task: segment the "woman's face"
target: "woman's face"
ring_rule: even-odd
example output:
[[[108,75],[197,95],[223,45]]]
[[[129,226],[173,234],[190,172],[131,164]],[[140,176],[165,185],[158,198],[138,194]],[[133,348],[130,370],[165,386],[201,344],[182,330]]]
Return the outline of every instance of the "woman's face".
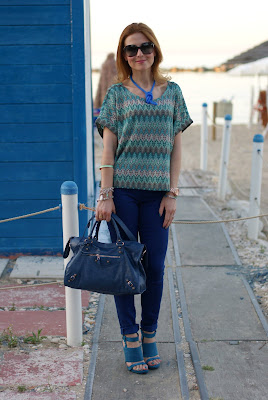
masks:
[[[125,60],[127,61],[132,71],[136,70],[137,71],[143,71],[151,68],[154,62],[155,53],[155,49],[151,54],[143,54],[141,50],[142,49],[138,49],[137,55],[132,57],[130,57],[125,54],[124,55]],[[148,38],[143,34],[139,32],[138,32],[129,36],[125,39],[124,46],[133,45],[135,45],[139,47],[144,43],[146,42],[150,42]]]

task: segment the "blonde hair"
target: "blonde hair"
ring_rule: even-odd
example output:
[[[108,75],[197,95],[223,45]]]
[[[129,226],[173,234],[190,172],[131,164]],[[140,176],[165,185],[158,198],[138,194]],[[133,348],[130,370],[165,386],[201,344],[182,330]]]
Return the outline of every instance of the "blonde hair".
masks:
[[[125,39],[129,36],[135,33],[141,33],[145,35],[154,45],[155,57],[154,62],[152,66],[152,73],[154,78],[157,83],[163,83],[171,79],[166,76],[164,76],[159,67],[159,65],[162,61],[163,57],[159,43],[153,31],[146,24],[142,23],[132,23],[125,28],[122,33],[120,37],[118,46],[117,51],[117,60],[116,58],[117,72],[118,73],[117,80],[118,82],[122,82],[126,79],[131,75],[131,69],[128,63],[124,58],[123,49],[125,45]]]

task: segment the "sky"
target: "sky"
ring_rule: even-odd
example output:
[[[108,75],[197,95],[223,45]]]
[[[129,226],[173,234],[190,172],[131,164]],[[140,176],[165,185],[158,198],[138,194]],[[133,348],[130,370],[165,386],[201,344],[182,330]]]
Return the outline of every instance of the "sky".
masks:
[[[182,1],[176,0],[137,0],[133,1],[123,0],[90,0],[92,61],[92,68],[99,68],[104,61],[108,53],[112,52],[116,53],[119,37],[124,28],[132,22],[143,22],[150,26],[158,39],[164,56],[164,60],[161,66],[165,68],[170,68],[174,66],[194,68],[200,66],[213,67],[263,42],[268,40],[268,0],[257,0],[250,2],[239,0],[226,0],[222,1],[212,0],[186,0]]]

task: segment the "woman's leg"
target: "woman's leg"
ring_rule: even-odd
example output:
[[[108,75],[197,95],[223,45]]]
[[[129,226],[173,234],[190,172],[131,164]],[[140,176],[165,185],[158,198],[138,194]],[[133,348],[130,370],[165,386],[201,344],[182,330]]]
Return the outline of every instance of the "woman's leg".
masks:
[[[152,192],[147,196],[146,196],[140,208],[139,217],[139,229],[141,241],[146,245],[148,253],[148,266],[146,284],[146,290],[141,296],[142,313],[141,328],[147,332],[152,332],[156,330],[162,296],[164,271],[164,263],[168,242],[168,229],[163,228],[164,215],[159,216],[159,207],[164,193],[158,192]]]
[[[124,189],[114,189],[114,201],[117,215],[123,221],[137,239],[138,231],[138,205],[136,200],[135,195],[136,190]],[[139,326],[136,322],[136,312],[134,302],[134,295],[122,295],[118,296],[114,296],[120,326],[122,335],[130,334],[134,334],[139,330]],[[112,241],[115,242],[116,240],[116,235],[113,228],[110,223],[109,226]]]
[[[136,322],[136,313],[134,301],[134,295],[125,295],[121,296],[114,296],[120,326],[123,337],[123,346],[130,348],[137,348],[137,352],[140,351],[140,343],[137,339],[137,333],[139,329],[139,326]],[[138,204],[135,197],[135,190],[121,189],[114,189],[114,200],[117,214],[137,239],[138,234]],[[148,366],[144,363],[142,353],[138,365],[133,366],[134,362],[127,362],[128,369],[132,368],[134,372],[144,373],[148,371]],[[109,226],[112,241],[116,242],[116,235],[111,223]],[[125,238],[121,232],[123,240]]]

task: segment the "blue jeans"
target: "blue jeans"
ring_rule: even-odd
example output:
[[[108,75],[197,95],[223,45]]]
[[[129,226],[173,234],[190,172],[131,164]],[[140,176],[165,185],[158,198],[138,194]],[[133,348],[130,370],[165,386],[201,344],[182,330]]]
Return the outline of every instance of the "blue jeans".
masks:
[[[165,192],[144,190],[128,189],[123,189],[115,188],[114,193],[114,200],[117,214],[131,231],[136,238],[140,237],[140,242],[146,245],[148,253],[148,269],[146,272],[146,290],[141,296],[142,317],[140,329],[151,332],[156,330],[162,295],[163,288],[164,264],[168,241],[168,229],[163,228],[164,214],[160,218],[159,213],[160,204]],[[115,302],[122,335],[135,333],[139,330],[139,326],[136,322],[136,312],[134,302],[134,295],[123,295],[119,296],[115,296]],[[116,242],[116,237],[113,227],[109,224],[112,242]]]

